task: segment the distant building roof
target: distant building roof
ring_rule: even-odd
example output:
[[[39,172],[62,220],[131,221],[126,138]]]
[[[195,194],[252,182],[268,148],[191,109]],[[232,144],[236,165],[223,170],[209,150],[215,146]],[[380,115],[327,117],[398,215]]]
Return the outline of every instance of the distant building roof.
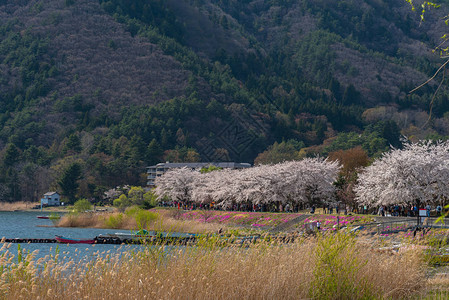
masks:
[[[60,195],[56,192],[48,192],[43,195],[45,196],[51,196],[55,194],[56,194]]]
[[[244,163],[226,162],[209,162],[187,163],[172,163],[166,162],[168,163],[160,163],[156,165],[148,167],[149,168],[156,168],[160,167],[167,168],[180,168],[184,167],[193,168],[195,169],[200,168],[207,167],[212,165],[221,168],[248,168],[252,166],[248,163]]]

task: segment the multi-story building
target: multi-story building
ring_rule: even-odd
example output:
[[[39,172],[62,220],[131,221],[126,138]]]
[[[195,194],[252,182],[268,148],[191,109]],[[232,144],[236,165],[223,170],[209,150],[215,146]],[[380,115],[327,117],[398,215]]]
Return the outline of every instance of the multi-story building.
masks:
[[[239,169],[252,167],[249,163],[222,162],[210,162],[188,163],[171,163],[167,162],[165,163],[160,163],[153,166],[147,167],[148,179],[147,184],[148,188],[152,188],[156,185],[154,184],[156,177],[163,175],[164,173],[173,168],[181,168],[185,167],[193,169],[200,169],[205,167],[214,166],[220,168]]]

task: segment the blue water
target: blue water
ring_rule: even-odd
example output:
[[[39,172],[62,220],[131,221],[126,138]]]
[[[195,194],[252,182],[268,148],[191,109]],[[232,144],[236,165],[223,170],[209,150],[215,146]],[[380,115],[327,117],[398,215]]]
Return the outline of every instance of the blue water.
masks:
[[[34,212],[0,212],[0,239],[4,237],[9,239],[16,238],[53,238],[58,235],[70,238],[87,239],[91,239],[100,234],[113,233],[119,232],[124,233],[130,233],[129,230],[106,229],[84,228],[70,228],[54,227],[52,221],[48,219],[38,219],[37,216],[44,216],[49,214],[38,211]],[[92,256],[95,251],[116,253],[132,249],[139,249],[144,246],[136,245],[126,245],[128,246],[96,244],[91,245],[83,244],[75,244],[33,243],[29,244],[20,244],[21,248],[31,252],[38,250],[37,257],[43,257],[50,254],[54,255],[57,248],[61,255],[74,256],[80,257],[83,256]],[[17,254],[18,244],[12,244],[8,251]]]

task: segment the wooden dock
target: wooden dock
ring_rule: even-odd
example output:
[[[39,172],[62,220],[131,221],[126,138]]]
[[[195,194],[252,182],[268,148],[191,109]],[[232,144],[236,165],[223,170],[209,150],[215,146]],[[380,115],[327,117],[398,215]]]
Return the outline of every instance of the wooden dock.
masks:
[[[183,245],[187,245],[196,242],[196,237],[170,237],[152,236],[140,238],[126,238],[112,237],[98,236],[94,238],[95,242],[94,244],[164,244]],[[11,239],[5,238],[0,241],[0,243],[18,243],[22,244],[35,243],[58,243],[57,239],[51,239],[47,238],[43,239],[33,238],[15,238]]]
[[[208,236],[203,236],[201,237],[196,235],[184,236],[157,235],[141,236],[134,237],[128,236],[100,235],[93,238],[95,242],[92,244],[137,244],[160,245],[193,245],[199,241],[199,239],[205,239],[207,242]],[[219,241],[223,242],[223,245],[247,245],[262,240],[266,239],[266,237],[263,238],[258,235],[250,236],[239,236],[237,237],[221,236],[212,235],[213,239],[219,237]],[[47,238],[43,239],[31,238],[15,238],[11,239],[3,238],[0,243],[19,243],[23,244],[32,243],[59,243],[56,239]],[[291,235],[281,236],[278,235],[269,237],[270,240],[280,243],[289,243],[295,241],[295,236]]]
[[[57,243],[56,239],[46,239],[26,238],[15,238],[13,239],[2,239],[1,242],[8,243],[24,243],[22,244],[31,243]]]

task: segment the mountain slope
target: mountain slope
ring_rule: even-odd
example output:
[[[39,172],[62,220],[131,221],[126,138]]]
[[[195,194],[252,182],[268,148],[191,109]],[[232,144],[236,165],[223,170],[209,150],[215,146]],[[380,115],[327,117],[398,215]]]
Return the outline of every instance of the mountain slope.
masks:
[[[0,1],[0,144],[1,154],[0,199],[36,198],[49,188],[59,189],[58,180],[72,163],[81,164],[83,172],[78,192],[80,196],[99,199],[106,188],[124,183],[144,184],[145,166],[161,161],[231,160],[249,162],[275,142],[285,142],[302,155],[312,155],[362,145],[367,153],[374,155],[399,142],[399,133],[421,138],[428,136],[443,138],[449,134],[449,122],[447,118],[449,94],[445,84],[434,101],[432,122],[427,122],[429,108],[436,82],[410,96],[407,91],[426,80],[438,68],[439,58],[430,54],[445,28],[437,20],[446,10],[431,11],[426,22],[419,28],[418,18],[402,0],[329,1],[227,0],[105,0],[55,1]]]

